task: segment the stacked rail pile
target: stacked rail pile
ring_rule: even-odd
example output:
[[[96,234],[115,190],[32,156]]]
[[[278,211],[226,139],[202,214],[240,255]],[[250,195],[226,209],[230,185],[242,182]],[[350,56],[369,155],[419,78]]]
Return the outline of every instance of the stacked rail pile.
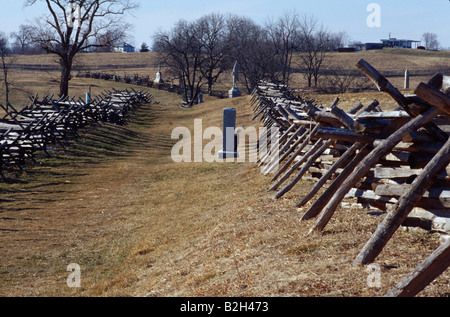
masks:
[[[414,224],[419,220],[420,225],[428,229],[450,234],[450,179],[448,166],[450,162],[450,97],[442,92],[443,76],[437,73],[428,83],[420,84],[414,95],[404,95],[366,61],[362,60],[356,65],[366,76],[374,82],[379,90],[388,93],[399,106],[393,111],[383,111],[376,99],[366,108],[359,102],[347,113],[338,107],[340,100],[336,99],[330,107],[326,109],[315,104],[314,100],[305,100],[290,93],[288,87],[263,82],[254,90],[252,101],[255,113],[266,127],[275,126],[280,129],[278,162],[261,159],[260,163],[266,173],[274,172],[270,189],[276,191],[275,198],[279,199],[292,189],[301,179],[313,177],[316,182],[311,191],[297,202],[296,207],[304,207],[315,197],[315,201],[302,216],[301,220],[316,219],[311,231],[322,231],[346,198],[355,198],[360,204],[388,212],[384,220],[355,260],[354,264],[368,264],[373,262],[399,227]],[[389,295],[415,295],[437,276],[441,274],[450,264],[449,238],[444,245],[424,263],[422,267]]]
[[[88,102],[66,98],[55,99],[51,96],[47,96],[40,100],[38,96],[31,98],[31,104],[18,111],[13,106],[6,107],[0,106],[7,112],[0,120],[0,174],[5,181],[4,171],[17,169],[22,170],[29,160],[35,162],[35,152],[42,152],[50,156],[49,149],[61,148],[65,150],[71,138],[79,137],[78,131],[90,125],[107,122],[120,125],[125,125],[130,114],[141,104],[150,102],[152,97],[142,92],[125,90],[127,91],[109,91],[102,94],[102,96]]]

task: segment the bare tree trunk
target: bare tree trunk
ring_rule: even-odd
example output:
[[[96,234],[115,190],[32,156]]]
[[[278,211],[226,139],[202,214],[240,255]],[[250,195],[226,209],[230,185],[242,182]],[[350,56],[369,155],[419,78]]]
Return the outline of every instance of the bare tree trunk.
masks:
[[[2,65],[4,78],[5,92],[5,98],[6,106],[8,107],[10,103],[9,101],[9,97],[10,89],[8,78],[8,65],[7,65],[5,56],[1,55]]]
[[[308,81],[308,87],[312,87],[312,76],[308,75],[308,79],[307,77]]]
[[[68,96],[69,92],[69,83],[71,79],[71,67],[70,63],[64,62],[66,61],[61,60],[61,67],[62,65],[60,84],[60,96]]]

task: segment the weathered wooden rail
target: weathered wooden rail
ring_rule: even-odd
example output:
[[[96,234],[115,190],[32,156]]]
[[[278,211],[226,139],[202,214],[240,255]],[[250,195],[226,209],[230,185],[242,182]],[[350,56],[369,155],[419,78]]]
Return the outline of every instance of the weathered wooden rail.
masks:
[[[130,113],[142,104],[151,102],[152,96],[140,91],[130,90],[118,91],[114,90],[105,92],[87,103],[81,99],[77,100],[66,98],[53,98],[53,96],[47,96],[41,99],[37,96],[31,97],[31,103],[19,111],[12,106],[5,107],[0,105],[6,113],[0,120],[0,176],[6,181],[5,171],[17,169],[22,170],[29,161],[36,162],[35,153],[42,152],[50,156],[49,150],[57,148],[67,149],[70,140],[79,136],[78,131],[91,125],[108,122],[114,124],[123,125],[127,123]]]
[[[284,137],[280,143],[279,162],[259,161],[265,173],[274,173],[270,190],[275,191],[274,199],[279,199],[291,191],[300,180],[306,177],[316,182],[308,194],[299,200],[295,207],[305,207],[311,202],[301,216],[301,220],[316,219],[310,231],[323,231],[340,206],[350,205],[370,208],[386,212],[384,220],[354,261],[354,265],[372,263],[400,226],[417,226],[443,234],[443,241],[450,233],[450,143],[449,139],[450,125],[450,97],[441,91],[444,76],[438,73],[427,83],[422,83],[412,95],[404,95],[366,61],[360,60],[357,66],[376,86],[379,90],[389,94],[399,106],[393,111],[383,111],[376,99],[365,108],[360,102],[347,112],[339,108],[340,99],[336,99],[330,106],[325,108],[290,92],[288,87],[262,81],[255,89],[251,100],[255,114],[254,120],[259,118],[265,127],[277,126]],[[441,254],[448,254],[448,244],[438,252],[439,265],[425,264],[423,270],[414,277],[414,284],[404,282],[399,288],[407,288],[407,293],[400,290],[391,291],[389,295],[417,295],[430,281],[424,282],[424,276],[439,276],[450,264],[450,258]]]
[[[155,83],[153,79],[150,78],[150,76],[143,76],[136,74],[131,76],[129,75],[119,75],[103,72],[93,72],[88,71],[84,72],[79,72],[76,76],[79,78],[91,78],[124,83],[131,84],[153,88],[183,95],[184,91],[182,87],[178,85],[171,83],[167,82],[163,83]],[[228,91],[216,90],[209,91],[209,92],[205,89],[201,89],[201,92],[206,95],[207,94],[216,98],[223,99],[228,97]]]

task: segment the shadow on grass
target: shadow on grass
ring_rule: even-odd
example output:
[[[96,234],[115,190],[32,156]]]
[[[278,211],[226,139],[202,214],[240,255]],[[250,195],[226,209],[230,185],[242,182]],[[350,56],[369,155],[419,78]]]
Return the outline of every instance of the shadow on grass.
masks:
[[[79,137],[70,139],[65,151],[61,146],[51,145],[52,150],[48,150],[50,157],[41,152],[35,155],[36,162],[26,166],[23,171],[17,170],[10,170],[5,172],[7,180],[0,183],[0,211],[11,210],[21,210],[23,205],[32,206],[45,206],[46,203],[60,200],[64,198],[64,194],[74,179],[89,174],[89,169],[111,161],[128,159],[136,155],[136,151],[144,152],[150,150],[149,145],[159,141],[150,136],[145,132],[152,126],[152,122],[159,114],[152,111],[152,106],[144,105],[133,114],[128,125],[122,126],[106,123],[99,125],[92,125],[84,131],[79,133]],[[158,136],[163,144],[163,136]],[[168,143],[162,146],[172,146]]]

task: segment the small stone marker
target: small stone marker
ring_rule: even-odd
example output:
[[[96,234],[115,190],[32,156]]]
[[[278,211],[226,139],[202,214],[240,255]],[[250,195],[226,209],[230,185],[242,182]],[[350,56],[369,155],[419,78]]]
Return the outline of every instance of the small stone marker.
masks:
[[[87,93],[86,94],[86,104],[89,104],[91,101],[91,88],[93,87],[89,86],[89,89]]]
[[[233,77],[233,87],[229,92],[229,98],[241,97],[241,93],[237,85],[237,83],[239,79],[238,68],[238,64],[236,60],[232,73]]]
[[[409,89],[410,85],[410,74],[409,70],[406,70],[405,73],[405,80],[404,87],[405,89]]]
[[[219,152],[219,159],[236,158],[239,156],[237,150],[237,140],[235,131],[236,125],[236,109],[232,108],[224,108],[223,131],[223,150]]]
[[[159,64],[158,68],[158,72],[156,74],[156,79],[155,77],[154,83],[161,84],[165,83],[164,82],[163,77],[162,79],[161,67]]]

